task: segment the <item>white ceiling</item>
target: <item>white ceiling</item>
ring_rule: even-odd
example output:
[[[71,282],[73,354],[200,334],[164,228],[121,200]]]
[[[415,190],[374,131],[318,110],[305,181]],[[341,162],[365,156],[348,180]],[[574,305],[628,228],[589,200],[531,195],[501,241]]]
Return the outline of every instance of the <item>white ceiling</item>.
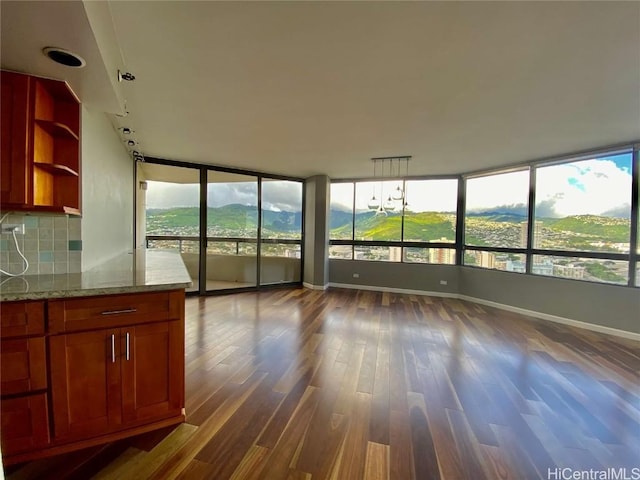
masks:
[[[640,2],[157,2],[153,1],[93,2],[2,2],[2,67],[69,79],[85,103],[114,113],[114,100],[127,99],[128,118],[114,120],[133,129],[145,155],[305,177],[319,173],[338,178],[371,176],[370,157],[412,155],[411,174],[442,174],[466,172],[640,139]],[[72,72],[48,63],[38,49],[53,44],[78,51],[88,58],[88,69],[102,69],[103,76]],[[135,83],[114,85],[113,76],[120,65],[136,75]]]

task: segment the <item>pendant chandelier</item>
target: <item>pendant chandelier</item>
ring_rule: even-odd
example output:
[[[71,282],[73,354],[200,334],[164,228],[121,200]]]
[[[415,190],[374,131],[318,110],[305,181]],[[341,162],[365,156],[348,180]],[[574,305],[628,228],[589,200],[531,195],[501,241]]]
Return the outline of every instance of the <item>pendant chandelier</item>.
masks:
[[[397,157],[379,157],[371,158],[374,168],[374,181],[372,189],[372,195],[367,205],[370,210],[375,211],[375,215],[381,215],[386,216],[388,212],[396,210],[402,210],[407,206],[406,187],[404,180],[408,177],[408,166],[412,156],[401,156]],[[385,180],[397,180],[397,186],[390,192],[384,192],[384,184]],[[376,196],[376,182],[379,177],[379,197]],[[401,172],[401,167],[404,162],[404,176]]]

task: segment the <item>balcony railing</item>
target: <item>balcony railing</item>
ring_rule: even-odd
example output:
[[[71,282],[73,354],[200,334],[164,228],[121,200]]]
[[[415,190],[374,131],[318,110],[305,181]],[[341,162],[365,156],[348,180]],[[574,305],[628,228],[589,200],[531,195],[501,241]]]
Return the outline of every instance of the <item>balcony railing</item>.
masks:
[[[180,253],[196,253],[199,249],[200,236],[164,235],[147,235],[145,238],[147,248],[158,248],[153,242],[177,242],[177,248]],[[257,245],[259,239],[255,238],[233,237],[212,237],[206,236],[207,246],[218,244],[230,244],[234,246],[231,252],[227,251],[219,253],[240,255],[244,253],[242,247],[243,246]],[[294,245],[301,246],[301,239],[262,238],[260,242],[264,245]],[[191,244],[184,244],[189,241]]]

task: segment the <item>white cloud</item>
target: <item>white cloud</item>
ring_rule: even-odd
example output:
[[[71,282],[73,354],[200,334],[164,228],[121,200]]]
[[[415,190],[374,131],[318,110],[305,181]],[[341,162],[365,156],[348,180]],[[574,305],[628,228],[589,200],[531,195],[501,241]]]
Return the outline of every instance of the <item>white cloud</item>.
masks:
[[[176,184],[164,182],[152,181],[147,181],[146,202],[148,208],[167,208],[176,207],[195,206],[199,205],[199,185],[195,184]]]
[[[563,164],[539,168],[537,172],[536,203],[547,211],[543,213],[538,209],[540,215],[553,215],[562,217],[570,215],[590,214],[599,215],[609,211],[618,210],[622,207],[631,203],[631,175],[628,170],[617,166],[615,162],[608,160],[593,159],[574,163]]]
[[[192,206],[199,206],[199,184],[176,184],[167,182],[149,181],[146,196],[147,208],[166,208]],[[264,181],[262,185],[263,209],[278,211],[301,211],[302,187],[301,182],[281,181]],[[230,182],[228,183],[212,183],[208,185],[208,202],[210,207],[217,207],[230,204],[257,205],[257,182]]]
[[[439,180],[427,180],[407,181],[406,190],[408,205],[408,209],[415,212],[428,211],[455,211],[457,200],[457,179],[441,179]],[[356,211],[368,210],[368,202],[374,194],[377,200],[381,198],[386,200],[391,193],[392,195],[398,186],[402,187],[402,182],[396,181],[386,181],[382,183],[382,196],[380,188],[381,182],[357,182],[356,201]],[[351,211],[353,204],[353,183],[334,183],[331,187],[331,209]]]
[[[529,180],[529,170],[519,171],[467,179],[467,210],[471,211],[491,209],[499,206],[524,205],[528,204]]]

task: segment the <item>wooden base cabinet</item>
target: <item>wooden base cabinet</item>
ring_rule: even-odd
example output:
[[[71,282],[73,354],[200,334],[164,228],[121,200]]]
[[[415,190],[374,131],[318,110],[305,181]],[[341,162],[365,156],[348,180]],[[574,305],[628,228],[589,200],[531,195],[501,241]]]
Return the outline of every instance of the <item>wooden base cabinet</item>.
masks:
[[[47,389],[48,385],[46,363],[45,322],[45,301],[28,301],[3,304],[1,309],[0,324],[0,393],[2,397],[0,404],[0,411],[3,457],[45,447],[50,444]]]
[[[184,360],[181,344],[183,340],[182,327],[179,321],[169,321],[128,327],[54,336],[50,338],[51,360],[51,379],[54,431],[54,439],[59,440],[69,440],[104,434],[154,420],[181,415],[184,386]]]
[[[43,336],[20,339],[3,339],[3,345],[10,347],[3,351],[2,381],[3,389],[2,410],[2,449],[5,465],[104,443],[184,421],[184,291],[174,291],[51,300],[44,302],[48,315],[48,332]],[[2,304],[4,321],[5,305],[19,313],[28,310],[24,305]],[[27,332],[27,327],[21,327],[17,333]],[[48,350],[45,361],[45,336]],[[10,322],[15,331],[15,318]]]

